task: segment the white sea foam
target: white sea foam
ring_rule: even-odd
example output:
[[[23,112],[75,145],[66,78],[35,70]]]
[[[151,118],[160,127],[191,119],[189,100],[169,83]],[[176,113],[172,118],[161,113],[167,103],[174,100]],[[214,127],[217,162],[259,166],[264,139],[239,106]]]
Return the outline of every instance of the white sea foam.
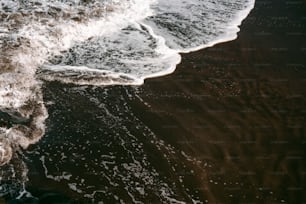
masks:
[[[95,8],[103,7],[105,12],[94,17],[90,16],[90,11],[78,1],[71,2],[55,1],[51,3],[44,1],[39,4],[33,0],[24,5],[26,10],[28,4],[37,5],[35,10],[38,14],[55,7],[61,12],[71,14],[70,18],[58,15],[54,20],[50,17],[37,20],[35,15],[29,17],[27,24],[19,27],[15,35],[9,35],[10,38],[25,39],[29,45],[27,47],[23,46],[12,53],[10,59],[16,71],[1,76],[0,80],[5,88],[0,90],[1,97],[0,107],[12,108],[16,109],[29,100],[32,94],[31,89],[37,86],[34,73],[40,65],[39,75],[43,80],[61,80],[68,83],[103,85],[114,84],[132,84],[139,85],[147,78],[159,76],[171,73],[180,61],[179,53],[192,51],[211,46],[217,43],[235,39],[239,30],[238,26],[252,8],[254,4],[253,0],[237,0],[231,4],[224,0],[215,1],[211,0],[207,1],[194,0],[190,1],[158,0],[144,1],[139,0],[119,2],[113,1],[106,1]],[[7,1],[1,5],[14,11],[23,6],[14,1]],[[15,78],[20,78],[23,86],[11,87],[16,85]],[[83,22],[77,14],[85,11]],[[75,70],[76,78],[70,78],[72,70]],[[103,70],[102,74],[97,70]],[[49,58],[50,62],[45,63]],[[75,18],[80,20],[70,20]],[[60,56],[62,60],[57,60]],[[8,29],[4,27],[4,31]],[[4,32],[6,36],[8,32]],[[108,73],[108,77],[104,76]]]
[[[224,42],[235,39],[239,30],[239,26],[244,18],[247,16],[254,6],[255,2],[254,0],[236,0],[231,2],[220,0],[219,1],[211,0],[203,1],[199,0],[185,1],[179,2],[175,0],[159,0],[157,4],[154,5],[155,15],[145,18],[144,22],[150,26],[154,30],[156,34],[164,37],[168,46],[180,53],[185,53],[209,47],[221,42]]]
[[[0,161],[1,161],[0,165],[4,165],[6,163],[11,159],[12,155],[12,149],[9,143],[11,142],[5,137],[5,131],[7,130],[3,129],[0,129]]]
[[[79,6],[75,9],[66,2],[60,1],[49,2],[29,1],[19,2],[13,1],[1,1],[3,16],[7,15],[7,21],[3,21],[1,27],[0,39],[1,44],[0,73],[0,111],[10,113],[8,114],[31,120],[30,127],[18,124],[6,129],[5,133],[1,134],[1,138],[5,138],[9,142],[0,142],[2,146],[1,159],[0,164],[4,164],[9,161],[11,153],[12,145],[16,147],[20,146],[24,148],[38,141],[44,133],[44,121],[47,115],[43,102],[40,87],[40,83],[37,79],[36,74],[38,67],[42,65],[51,57],[70,48],[76,43],[82,42],[91,37],[98,36],[111,35],[133,22],[137,21],[151,14],[149,6],[149,2],[144,4],[137,0],[120,2],[110,1],[106,1],[101,5],[92,5],[97,10],[103,10],[103,12],[99,13],[92,17],[92,11],[76,2],[74,4]],[[115,81],[111,79],[117,76],[123,76],[123,79],[118,81],[118,84],[126,78],[123,74],[115,73],[108,76],[110,82]],[[55,12],[52,16],[52,9],[75,17],[66,17]],[[98,75],[98,79],[90,81],[88,76],[87,84],[91,82],[97,85],[104,84],[93,82],[103,78]],[[67,82],[81,83],[81,80],[74,81],[66,77]],[[80,19],[84,12],[88,18],[81,22]],[[105,71],[103,76],[111,71]],[[89,72],[86,72],[87,75],[93,75]],[[83,70],[79,73],[83,73],[87,70]],[[92,73],[98,73],[94,69]],[[85,83],[86,78],[81,79]],[[30,7],[33,5],[39,5],[35,7]],[[59,69],[54,69],[54,73]],[[20,15],[19,10],[22,11]]]
[[[138,85],[143,83],[146,78],[156,77],[168,74],[174,71],[176,66],[180,61],[179,53],[185,53],[209,47],[221,42],[229,41],[235,39],[239,30],[239,26],[243,20],[254,6],[254,0],[239,0],[229,3],[223,0],[215,1],[214,0],[204,1],[196,0],[179,2],[174,0],[158,0],[147,2],[145,9],[140,7],[136,6],[132,13],[121,15],[114,15],[106,21],[102,20],[101,25],[95,21],[89,26],[85,28],[87,36],[90,40],[79,39],[73,41],[74,45],[70,49],[53,56],[50,60],[41,67],[39,76],[46,80],[58,80],[69,83],[100,85],[122,84],[127,85]],[[75,76],[72,76],[71,71],[76,69]],[[141,2],[132,2],[137,6]],[[103,70],[103,74],[99,75],[99,70]],[[105,78],[106,70],[110,74]],[[73,35],[67,35],[69,40]],[[81,74],[80,70],[81,68],[85,68]],[[81,30],[82,26],[77,29]],[[127,20],[124,16],[128,16]]]

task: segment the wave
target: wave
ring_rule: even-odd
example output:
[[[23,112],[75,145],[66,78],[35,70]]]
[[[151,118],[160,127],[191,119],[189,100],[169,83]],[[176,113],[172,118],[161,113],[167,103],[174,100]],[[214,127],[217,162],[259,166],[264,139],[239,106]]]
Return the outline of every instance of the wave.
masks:
[[[76,0],[72,1],[58,0],[47,1],[29,0],[20,1],[14,0],[1,1],[0,8],[1,12],[0,41],[1,48],[0,55],[0,118],[7,117],[14,122],[6,123],[0,122],[0,165],[7,164],[18,147],[26,148],[40,140],[45,130],[45,120],[48,116],[43,100],[41,86],[42,82],[56,80],[65,83],[73,83],[83,85],[111,85],[115,84],[128,85],[142,85],[145,79],[165,75],[173,72],[181,59],[180,53],[185,53],[205,48],[220,42],[232,40],[237,37],[238,27],[254,6],[254,0],[237,0],[230,2],[226,0],[191,0],[187,1],[167,0],[130,0],[118,1],[114,0],[94,1]]]

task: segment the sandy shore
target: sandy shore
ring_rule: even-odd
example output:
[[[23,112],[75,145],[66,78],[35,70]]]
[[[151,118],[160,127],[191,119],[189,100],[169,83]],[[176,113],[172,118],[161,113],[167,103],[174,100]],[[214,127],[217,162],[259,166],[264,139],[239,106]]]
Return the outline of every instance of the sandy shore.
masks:
[[[199,160],[203,164],[190,166],[196,176],[191,179],[199,185],[204,197],[212,203],[220,202],[227,203],[256,203],[260,202],[271,203],[301,203],[306,201],[305,194],[306,156],[305,152],[306,138],[306,97],[306,1],[269,1],[257,0],[255,8],[243,23],[237,40],[225,43],[194,53],[183,55],[183,60],[174,73],[168,76],[147,80],[138,93],[142,101],[132,101],[137,116],[161,138],[176,148]],[[212,165],[208,169],[205,164]]]

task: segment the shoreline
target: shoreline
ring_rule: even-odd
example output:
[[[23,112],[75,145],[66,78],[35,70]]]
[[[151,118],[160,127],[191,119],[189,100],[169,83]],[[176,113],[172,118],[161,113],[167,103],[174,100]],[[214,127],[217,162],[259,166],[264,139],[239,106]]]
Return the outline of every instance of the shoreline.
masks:
[[[47,129],[46,134],[39,143],[31,146],[26,152],[29,179],[25,188],[42,201],[81,202],[87,201],[83,195],[89,191],[86,195],[98,200],[118,202],[118,198],[128,202],[136,201],[167,202],[166,198],[190,203],[196,200],[211,203],[301,203],[306,201],[305,192],[305,167],[306,83],[306,73],[304,56],[306,51],[305,37],[306,3],[301,0],[289,5],[285,0],[271,1],[257,0],[255,7],[242,24],[237,40],[221,43],[206,49],[182,55],[182,61],[171,75],[147,79],[142,86],[113,86],[97,87],[47,82],[43,85],[43,93],[50,116],[47,120]],[[163,196],[163,187],[168,186],[173,192],[170,197]],[[95,195],[97,189],[103,190]],[[92,192],[87,186],[94,187]],[[148,179],[148,183],[142,181]]]
[[[296,177],[303,178],[305,167],[300,163],[305,161],[303,148],[306,140],[303,128],[305,124],[306,69],[304,57],[306,44],[302,42],[306,35],[305,30],[305,17],[306,5],[304,1],[297,1],[294,5],[284,1],[274,2],[256,1],[255,7],[243,22],[237,40],[222,43],[199,51],[182,55],[182,61],[171,75],[147,80],[137,93],[142,100],[137,102],[133,101],[132,106],[137,116],[164,141],[194,158],[211,165],[209,169],[205,167],[190,164],[190,168],[197,173],[197,185],[202,186],[202,196],[207,198],[211,202],[282,202],[297,203],[305,201],[303,194],[304,184],[299,184],[290,178]],[[295,162],[287,158],[296,158]]]

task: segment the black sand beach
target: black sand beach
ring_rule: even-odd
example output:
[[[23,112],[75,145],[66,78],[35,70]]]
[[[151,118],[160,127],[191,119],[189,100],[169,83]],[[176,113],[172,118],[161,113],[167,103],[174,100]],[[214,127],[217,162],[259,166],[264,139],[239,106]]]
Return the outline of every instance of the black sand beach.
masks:
[[[41,141],[26,152],[29,179],[27,189],[42,202],[49,203],[78,201],[84,203],[94,198],[94,202],[117,203],[121,200],[127,203],[133,203],[137,200],[146,203],[172,203],[161,196],[163,187],[173,189],[171,198],[191,203],[196,200],[205,203],[306,203],[306,181],[306,66],[306,2],[301,0],[294,1],[276,0],[269,1],[257,0],[255,7],[241,26],[241,30],[236,40],[219,44],[207,49],[184,55],[182,62],[174,73],[163,77],[146,80],[144,85],[139,87],[116,86],[108,87],[80,87],[53,82],[44,84],[44,96],[50,116],[47,121],[47,133]],[[83,197],[89,186],[100,191],[91,196]],[[61,172],[68,172],[73,175],[68,183]]]
[[[140,97],[151,106],[138,112],[138,116],[162,139],[198,159],[211,164],[211,168],[205,168],[195,165],[191,167],[196,173],[197,180],[203,188],[204,193],[209,199],[209,203],[305,203],[305,163],[305,147],[306,103],[305,99],[306,89],[306,1],[263,1],[257,0],[255,8],[243,23],[237,40],[225,43],[197,52],[184,55],[182,62],[178,67],[174,74],[166,77],[149,80],[141,88]],[[135,111],[139,110],[139,104],[133,106]]]

